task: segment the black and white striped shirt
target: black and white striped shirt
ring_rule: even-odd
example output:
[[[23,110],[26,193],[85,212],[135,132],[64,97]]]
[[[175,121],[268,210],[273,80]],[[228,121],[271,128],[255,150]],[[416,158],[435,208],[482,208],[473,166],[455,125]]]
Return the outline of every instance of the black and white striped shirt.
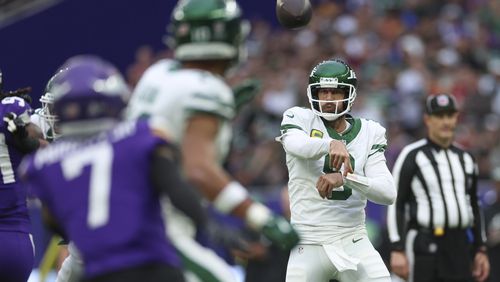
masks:
[[[397,201],[388,209],[388,226],[389,236],[395,250],[403,250],[407,230],[423,228],[432,230],[441,229],[463,229],[472,228],[474,236],[474,245],[478,247],[484,244],[485,236],[478,203],[477,190],[477,181],[478,169],[473,157],[462,149],[454,145],[445,149],[434,143],[429,139],[423,139],[406,146],[403,150],[397,160],[393,169],[393,175],[398,192]]]

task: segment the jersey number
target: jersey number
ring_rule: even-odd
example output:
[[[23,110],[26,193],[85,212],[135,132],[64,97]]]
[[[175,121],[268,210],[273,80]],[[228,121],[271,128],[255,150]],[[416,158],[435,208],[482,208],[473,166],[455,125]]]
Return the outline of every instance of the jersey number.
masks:
[[[2,180],[4,184],[7,184],[16,182],[14,175],[14,171],[12,165],[9,153],[8,146],[6,143],[5,136],[3,133],[0,133],[0,172],[2,175]]]
[[[17,102],[20,107],[25,107],[25,100],[22,98],[14,96],[10,96],[10,97],[3,98],[1,101],[2,104],[13,104]]]
[[[330,197],[328,197],[328,199],[333,200],[347,200],[352,194],[352,189],[344,185],[343,187],[344,191],[332,191],[332,193]],[[323,170],[324,173],[332,173],[335,171],[331,169],[330,164],[330,156],[326,154]],[[354,158],[349,153],[351,165],[354,171],[355,163]]]
[[[113,150],[109,143],[104,142],[85,149],[77,154],[72,155],[64,159],[62,163],[62,168],[63,174],[66,180],[71,180],[76,178],[82,174],[84,166],[91,166],[89,189],[87,224],[92,230],[102,226],[106,225],[109,219],[109,199],[110,197]]]
[[[0,172],[2,175],[2,180],[4,184],[7,184],[16,182],[14,175],[14,171],[12,165],[9,153],[8,146],[6,143],[5,136],[3,133],[0,133]],[[5,104],[5,105],[17,103],[21,107],[25,107],[25,100],[19,97],[12,96],[10,97],[6,97],[1,100],[1,104]]]

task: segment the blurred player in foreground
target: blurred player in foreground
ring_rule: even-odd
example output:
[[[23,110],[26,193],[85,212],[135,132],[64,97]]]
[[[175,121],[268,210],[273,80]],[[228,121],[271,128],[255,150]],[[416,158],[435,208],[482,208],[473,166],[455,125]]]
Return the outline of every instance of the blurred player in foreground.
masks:
[[[130,118],[138,118],[146,116],[158,116],[164,119],[163,127],[172,134],[172,138],[181,148],[183,160],[183,170],[187,177],[220,212],[237,216],[243,219],[247,225],[263,234],[275,244],[287,250],[293,247],[299,238],[287,220],[274,214],[265,206],[251,199],[246,189],[226,172],[221,165],[230,147],[231,135],[231,121],[235,115],[235,96],[223,79],[227,71],[245,56],[244,42],[249,30],[248,23],[242,20],[240,8],[235,0],[180,0],[174,10],[169,28],[170,34],[168,42],[174,50],[175,60],[162,60],[150,67],[145,73],[137,85],[129,105],[128,113]],[[182,253],[191,270],[196,272],[200,280],[208,281],[206,275],[219,281],[234,281],[227,265],[193,240],[194,230],[177,212],[176,217],[169,220],[169,235],[175,245]]]
[[[114,67],[98,58],[89,56],[78,56],[68,60],[65,65],[69,69],[55,79],[53,89],[55,114],[60,118],[59,124],[62,137],[57,142],[25,159],[20,168],[20,172],[27,185],[40,199],[44,206],[44,219],[51,228],[72,241],[80,252],[84,263],[84,281],[184,281],[176,251],[165,235],[159,199],[159,193],[168,195],[174,205],[188,215],[198,225],[204,224],[204,215],[195,192],[183,182],[179,175],[176,163],[176,151],[165,138],[165,133],[154,129],[154,120],[120,122],[120,116],[129,96],[129,92],[121,76]]]

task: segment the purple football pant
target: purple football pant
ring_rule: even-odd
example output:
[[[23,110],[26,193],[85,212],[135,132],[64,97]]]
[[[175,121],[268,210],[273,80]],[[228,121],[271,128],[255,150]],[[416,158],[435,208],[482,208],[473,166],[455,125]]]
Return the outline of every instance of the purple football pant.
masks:
[[[32,270],[34,261],[34,254],[32,242],[29,233],[0,231],[0,281],[5,282],[26,282],[28,279]]]

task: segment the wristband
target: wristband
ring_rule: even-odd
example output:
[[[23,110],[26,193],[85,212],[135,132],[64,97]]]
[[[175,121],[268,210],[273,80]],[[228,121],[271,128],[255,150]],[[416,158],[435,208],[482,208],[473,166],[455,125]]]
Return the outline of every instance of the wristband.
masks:
[[[235,181],[232,181],[224,187],[222,191],[221,190],[215,199],[214,198],[213,204],[216,209],[223,213],[228,214],[236,207],[248,198],[248,193],[246,189],[242,185]]]

